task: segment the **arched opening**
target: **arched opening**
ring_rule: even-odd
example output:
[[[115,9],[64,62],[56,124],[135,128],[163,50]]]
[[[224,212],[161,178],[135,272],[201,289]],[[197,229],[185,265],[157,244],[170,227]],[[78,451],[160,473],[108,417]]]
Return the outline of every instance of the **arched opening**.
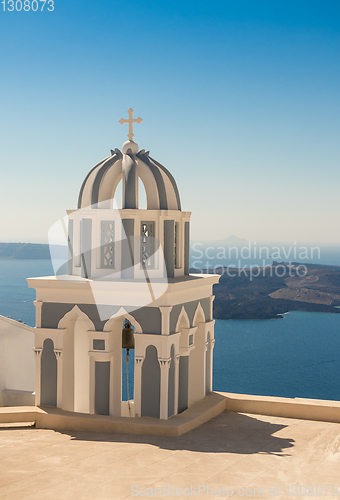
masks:
[[[48,338],[44,340],[42,353],[41,358],[41,393],[40,404],[50,406],[57,406],[57,362],[56,357],[54,351],[54,344],[52,340]]]
[[[134,374],[135,352],[134,348],[126,349],[123,345],[122,350],[122,409],[122,413],[127,416],[133,416],[134,414],[132,410],[131,405],[133,405],[134,395]],[[133,332],[132,334],[134,338],[135,328],[126,317],[123,321],[123,328],[128,322]],[[126,406],[123,402],[127,402]]]
[[[197,326],[197,329],[194,335],[194,349],[190,351],[189,362],[189,405],[199,401],[204,398],[206,391],[206,387],[205,368],[206,364],[205,347],[205,318],[203,310],[199,303],[193,321],[193,326]]]
[[[170,354],[171,360],[169,370],[168,392],[168,415],[169,417],[173,415],[174,415],[175,411],[174,398],[175,400],[175,348],[173,343],[171,347]]]
[[[120,209],[122,208],[122,180],[120,180],[115,190],[113,197],[113,208]]]
[[[109,401],[110,379],[110,361],[96,361],[95,364],[95,414],[104,415],[109,415]]]
[[[149,345],[146,350],[146,355],[142,367],[142,376],[141,407],[141,416],[147,416],[156,418],[160,418],[160,368],[156,346]]]
[[[147,209],[147,195],[145,187],[143,182],[139,176],[138,181],[138,208],[141,209]],[[113,208],[116,208],[121,209],[122,207],[122,190],[123,192],[122,178],[117,185],[113,195],[113,201],[112,199]]]
[[[147,196],[144,184],[140,177],[139,179],[138,177],[138,208],[141,209],[147,209]]]
[[[111,378],[112,386],[110,390],[112,401],[112,414],[118,416],[135,417],[134,401],[135,373],[134,374],[135,356],[135,349],[130,347],[129,352],[128,363],[126,363],[127,353],[127,349],[123,347],[123,333],[124,325],[129,321],[132,332],[132,339],[135,344],[135,333],[140,333],[142,330],[140,325],[131,314],[130,314],[122,307],[113,317],[108,320],[104,327],[104,332],[109,332],[109,350],[113,352],[112,365],[112,374]],[[128,404],[128,396],[130,404]]]

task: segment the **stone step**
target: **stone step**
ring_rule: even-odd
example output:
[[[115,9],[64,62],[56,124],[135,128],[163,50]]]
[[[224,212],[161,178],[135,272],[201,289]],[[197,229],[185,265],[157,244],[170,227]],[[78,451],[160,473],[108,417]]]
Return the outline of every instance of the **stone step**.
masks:
[[[22,428],[35,427],[36,422],[34,421],[30,421],[32,422],[16,422],[4,423],[0,423],[0,429]]]

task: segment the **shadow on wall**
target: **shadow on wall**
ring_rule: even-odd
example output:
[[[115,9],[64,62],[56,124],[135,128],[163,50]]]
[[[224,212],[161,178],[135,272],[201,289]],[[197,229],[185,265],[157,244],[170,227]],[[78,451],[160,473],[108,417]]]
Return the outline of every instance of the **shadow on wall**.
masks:
[[[263,453],[263,454],[284,456],[290,454],[283,451],[294,446],[294,440],[290,439],[277,437],[273,434],[288,426],[267,422],[242,414],[226,411],[200,427],[182,436],[154,436],[138,435],[140,436],[82,432],[62,432],[76,440],[91,441],[101,441],[129,443],[140,443],[153,445],[160,448],[174,451],[183,450],[206,453],[223,453],[248,454]]]

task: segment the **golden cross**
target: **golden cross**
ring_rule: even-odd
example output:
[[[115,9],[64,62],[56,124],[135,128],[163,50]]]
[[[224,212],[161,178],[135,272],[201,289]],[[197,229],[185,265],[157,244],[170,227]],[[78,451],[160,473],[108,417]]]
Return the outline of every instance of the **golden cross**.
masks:
[[[127,136],[131,142],[132,141],[134,136],[133,131],[133,123],[138,123],[140,124],[143,120],[139,117],[135,119],[133,117],[134,110],[131,108],[128,110],[129,118],[127,119],[120,118],[119,123],[123,125],[124,124],[128,123],[129,125],[129,132],[127,135]]]

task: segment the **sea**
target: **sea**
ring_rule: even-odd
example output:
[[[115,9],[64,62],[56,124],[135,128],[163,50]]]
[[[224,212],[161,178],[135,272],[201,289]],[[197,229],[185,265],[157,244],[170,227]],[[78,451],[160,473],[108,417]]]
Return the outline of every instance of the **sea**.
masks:
[[[215,320],[215,335],[213,389],[217,391],[283,397],[340,400],[340,314],[300,312],[296,311],[284,315],[283,319],[265,320]],[[26,281],[26,277],[46,276],[54,274],[50,260],[16,260],[0,260],[0,314],[21,321],[34,327],[35,311],[33,303],[35,299],[35,289],[29,289]],[[126,393],[125,357],[123,354],[123,400]],[[133,352],[130,362],[130,394],[132,394],[133,366]]]

